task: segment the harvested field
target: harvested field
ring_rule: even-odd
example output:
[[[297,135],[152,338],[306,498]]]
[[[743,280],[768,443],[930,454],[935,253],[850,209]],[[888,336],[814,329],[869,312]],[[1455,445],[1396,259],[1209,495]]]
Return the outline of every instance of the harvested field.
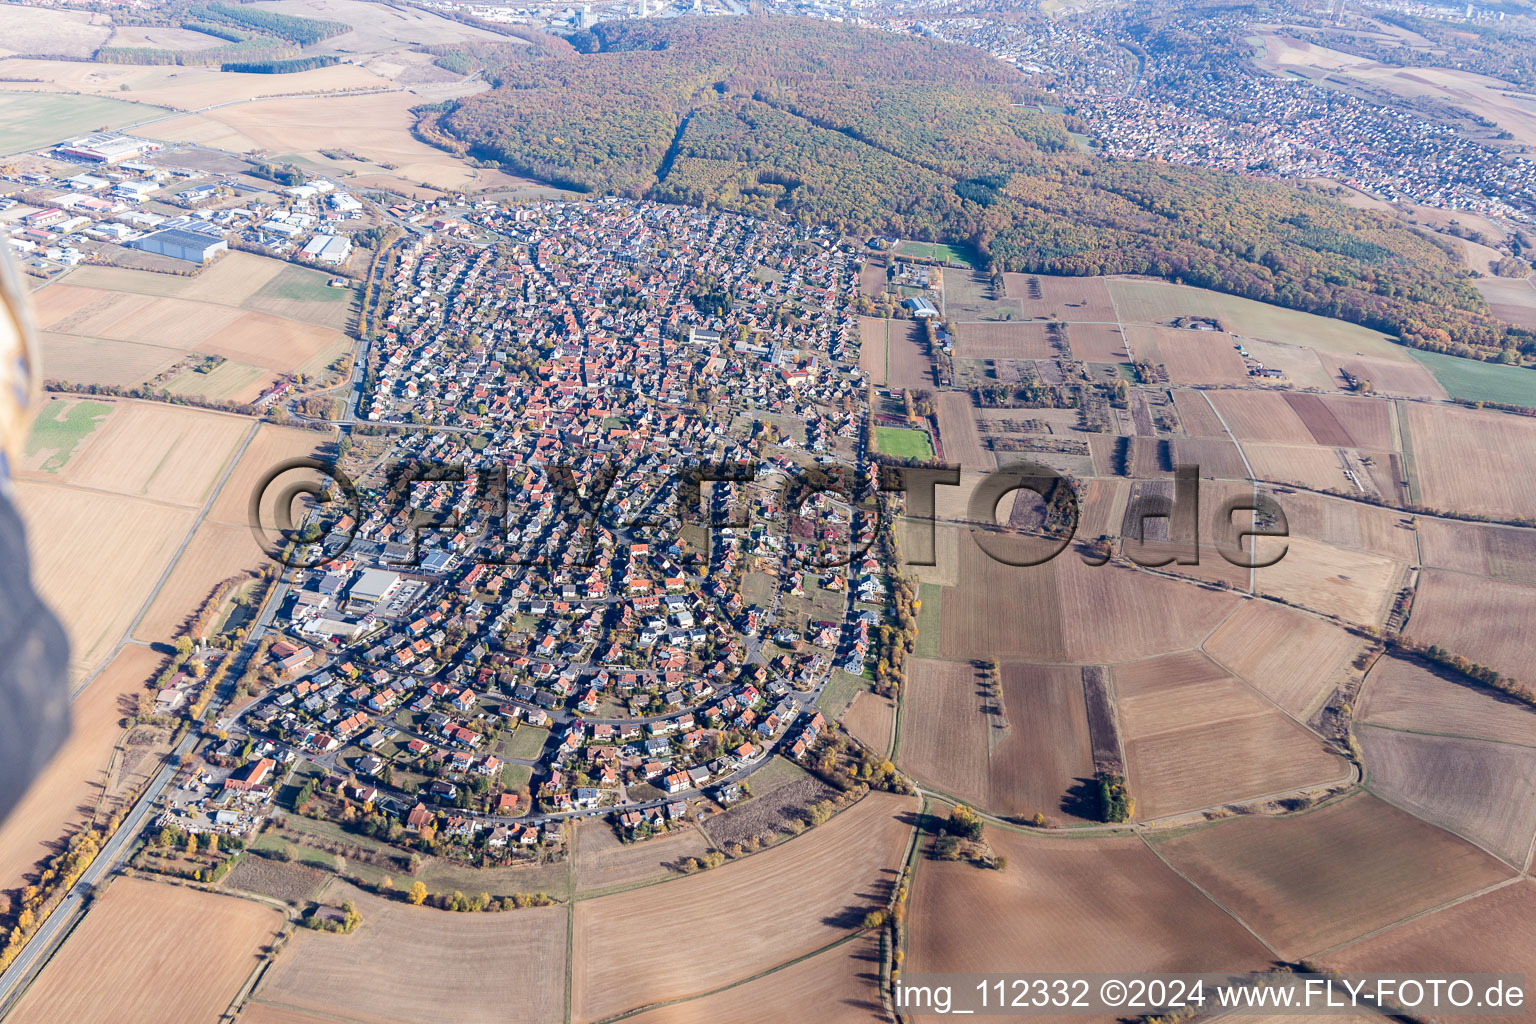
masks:
[[[240,251],[231,251],[193,276],[173,276],[117,267],[87,266],[73,271],[68,278],[68,286],[209,303],[272,315],[277,317],[344,330],[353,292],[351,288],[330,288],[331,274]]]
[[[989,657],[1037,662],[1110,663],[1188,649],[1198,645],[1232,610],[1238,598],[1119,566],[1088,567],[1070,553],[1039,566],[1017,567],[999,564],[973,543],[959,545],[958,585],[944,591],[940,649],[947,658]]]
[[[1318,353],[1335,385],[1343,386],[1342,371],[1359,380],[1370,381],[1373,393],[1395,397],[1445,399],[1447,393],[1426,367],[1414,360],[1403,361],[1395,358]]]
[[[1529,328],[1536,328],[1536,289],[1530,277],[1519,279],[1485,278],[1474,283],[1487,301],[1494,315],[1507,321]]]
[[[1066,329],[1072,358],[1080,361],[1091,362],[1118,363],[1130,361],[1131,356],[1124,337],[1119,328],[1108,324],[1073,324]]]
[[[57,1024],[62,1021],[112,1020],[121,1024],[163,1024],[167,1021],[210,1021],[218,1019],[259,961],[258,952],[285,922],[280,912],[263,904],[135,878],[118,878],[110,885],[7,1018],[17,1024]]]
[[[887,279],[887,267],[882,263],[868,262],[861,268],[858,281],[860,294],[870,298],[876,298],[884,293]]]
[[[332,1016],[321,1017],[299,1011],[281,1008],[265,1004],[247,1002],[238,1017],[238,1024],[336,1024],[336,1018]]]
[[[1485,575],[1509,581],[1536,585],[1536,531],[1526,528],[1485,526],[1466,522],[1421,517],[1416,525],[1425,565],[1476,575]]]
[[[1079,496],[1080,510],[1078,537],[1091,538],[1109,535],[1115,532],[1124,516],[1124,508],[1129,499],[1130,487],[1129,482],[1116,480],[1091,479],[1086,481]]]
[[[194,369],[183,371],[164,385],[167,393],[251,404],[278,380],[277,372],[226,359],[210,372],[204,373]]]
[[[1046,325],[1037,323],[992,322],[988,323],[959,323],[955,325],[956,338],[954,355],[958,358],[1035,360],[1059,358],[1060,354],[1048,338]]]
[[[1322,705],[1343,676],[1361,642],[1336,625],[1265,601],[1248,601],[1205,642],[1203,650],[1225,668],[1244,679],[1300,721],[1307,721]]]
[[[1257,591],[1315,611],[1337,615],[1351,622],[1379,626],[1383,624],[1397,590],[1403,584],[1405,571],[1402,565],[1382,556],[1335,547],[1294,534],[1286,540],[1287,552],[1275,565],[1253,571]]]
[[[1536,505],[1536,421],[1508,414],[1418,403],[1406,405],[1408,428],[1422,504],[1430,507],[1514,517],[1528,516]]]
[[[262,477],[279,463],[289,458],[310,455],[330,438],[330,434],[294,428],[281,427],[263,423],[228,479],[209,513],[209,519],[217,522],[248,527],[248,508],[252,493]],[[272,502],[276,501],[275,496],[262,508],[263,522],[272,523]]]
[[[887,361],[886,340],[890,322],[881,318],[860,316],[859,320],[860,324],[860,344],[859,367],[869,376],[871,383],[883,387],[886,382],[886,365]]]
[[[1437,644],[1476,663],[1490,666],[1502,673],[1525,679],[1531,678],[1530,624],[1536,617],[1536,587],[1439,570],[1427,570],[1422,572],[1406,634],[1426,644]]]
[[[1395,510],[1337,498],[1297,491],[1288,491],[1275,495],[1285,513],[1290,534],[1334,546],[1367,552],[1408,564],[1419,561],[1414,529],[1407,515]],[[1420,518],[1418,527],[1421,532],[1430,520]],[[1476,529],[1466,524],[1457,524],[1457,528]]]
[[[1248,472],[1237,446],[1231,441],[1211,439],[1174,439],[1172,443],[1174,465],[1197,465],[1202,478],[1249,480]]]
[[[1370,791],[1428,821],[1465,837],[1519,870],[1524,868],[1536,830],[1536,802],[1528,798],[1536,789],[1536,748],[1481,740],[1415,734],[1363,725],[1356,733],[1364,751]]]
[[[394,165],[394,174],[402,179],[441,188],[466,189],[478,187],[481,172],[415,138],[409,109],[423,102],[417,93],[401,91],[362,95],[321,97],[301,96],[276,98],[193,113],[140,128],[145,137],[198,144],[240,153],[263,150],[273,153],[305,155],[327,149],[344,149],[376,163]]]
[[[1267,339],[1326,351],[1337,350],[1375,354],[1406,360],[1398,346],[1385,334],[1352,324],[1231,295],[1159,280],[1117,277],[1105,279],[1124,323],[1164,324],[1184,315],[1215,319],[1224,331],[1248,338]]]
[[[331,327],[303,323],[216,302],[103,289],[73,284],[56,284],[38,293],[36,312],[39,327],[58,334],[206,353],[285,373],[316,373],[348,347],[345,335]],[[336,295],[344,297],[349,293],[335,289]]]
[[[246,527],[205,522],[196,532],[134,632],[135,638],[151,642],[170,643],[181,634],[183,625],[220,582],[248,570],[259,569],[265,562],[265,557]]]
[[[173,109],[189,109],[293,91],[313,93],[350,89],[387,87],[388,81],[352,63],[290,74],[275,75],[223,72],[213,68],[135,65],[13,58],[0,61],[0,72],[7,80],[0,83],[0,90],[29,93],[44,92],[75,92],[115,97],[123,94],[123,85],[135,99]],[[81,127],[82,132],[98,126],[98,122]],[[71,134],[55,132],[52,140]]]
[[[689,858],[702,858],[711,846],[696,828],[684,828],[636,843],[624,843],[619,840],[610,822],[603,819],[589,819],[576,826],[574,870],[577,894],[584,894],[618,887],[652,882],[679,875],[681,862]]]
[[[267,9],[294,16],[335,20],[353,26],[354,31],[320,45],[346,52],[373,51],[394,51],[404,44],[408,46],[471,40],[521,45],[521,40],[497,34],[475,26],[459,23],[426,11],[387,9],[381,12],[365,0],[277,0],[267,4]]]
[[[586,1022],[657,1002],[706,992],[824,946],[856,928],[866,910],[888,899],[916,809],[914,801],[874,792],[824,825],[773,849],[697,876],[579,903],[575,906],[572,975],[572,1020]],[[678,956],[676,950],[693,947],[704,937],[729,933],[709,957]],[[645,943],[635,942],[634,922],[649,921]],[[773,906],[773,914],[760,913],[763,906]]]
[[[936,412],[945,462],[969,469],[990,470],[995,466],[994,455],[983,446],[977,426],[976,413],[969,394],[962,392],[941,392],[935,397]]]
[[[1053,318],[1070,322],[1114,323],[1117,319],[1104,277],[1058,277],[1047,275],[1004,273],[1005,295],[1017,301],[1024,319]]]
[[[1170,382],[1175,385],[1206,385],[1240,383],[1248,381],[1247,367],[1236,349],[1236,340],[1225,333],[1159,327],[1127,326],[1126,339],[1131,351],[1138,360],[1160,363],[1164,366]]]
[[[1081,673],[1076,666],[1004,664],[1000,699],[992,693],[969,662],[911,661],[898,760],[902,767],[933,787],[996,814],[1027,818],[1038,812],[1053,818],[1084,821],[1086,812],[1075,791],[1092,778],[1094,766]]]
[[[79,679],[107,659],[148,598],[173,552],[187,534],[195,516],[194,510],[135,498],[78,490],[65,485],[18,480],[15,488],[18,507],[28,526],[36,587],[62,619],[71,641],[72,678]]]
[[[11,4],[0,7],[0,40],[4,41],[0,55],[12,53],[30,53],[86,59],[112,35],[110,17],[85,11],[73,11]]]
[[[816,1024],[873,1024],[887,1020],[883,1010],[879,985],[880,951],[878,937],[864,936],[754,981],[708,996],[660,1008],[628,1018],[633,1024],[761,1024],[767,1007],[785,1011],[795,1007],[814,1007]]]
[[[840,720],[843,728],[858,741],[880,754],[889,756],[896,713],[896,704],[892,699],[880,696],[870,691],[861,691],[855,697],[849,709]]]
[[[1199,652],[1189,652],[1113,667],[1114,689],[1132,793],[1137,797],[1137,818],[1145,820],[1332,782],[1348,775],[1346,762],[1325,750],[1320,739],[1283,715]],[[1233,759],[1232,750],[1243,750],[1243,758]]]
[[[299,929],[254,993],[254,1000],[283,1009],[309,1011],[325,1016],[341,1005],[350,1017],[373,1024],[406,1024],[443,1017],[444,1007],[452,1005],[454,1021],[541,1024],[560,1017],[567,910],[561,906],[479,914],[452,913],[394,902],[335,880],[322,896],[328,902],[354,901],[364,922],[354,934],[344,936]]]
[[[1314,437],[1282,393],[1269,391],[1224,390],[1208,392],[1206,396],[1213,403],[1238,442],[1259,441],[1284,442],[1301,445],[1311,445]]]
[[[1211,406],[1204,393],[1195,391],[1178,390],[1172,392],[1174,406],[1184,430],[1190,437],[1229,439],[1228,432]]]
[[[917,868],[909,920],[909,946],[905,969],[912,972],[1009,971],[1024,963],[1039,972],[1129,971],[1145,972],[1260,969],[1270,955],[1247,931],[1180,878],[1137,839],[1052,839],[991,827],[986,841],[1010,862],[1006,872],[979,870],[969,863],[925,860]]]
[[[1442,975],[1451,972],[1524,973],[1528,979],[1536,973],[1536,883],[1526,880],[1509,885],[1362,940],[1327,956],[1328,967],[1354,972]],[[1468,1024],[1496,1024],[1511,1019],[1507,1014],[1459,1017]]]
[[[0,893],[19,889],[36,864],[56,852],[55,843],[68,832],[76,831],[90,820],[106,787],[116,744],[123,735],[126,717],[137,710],[137,698],[162,665],[164,656],[146,647],[131,644],[123,649],[71,705],[71,732],[69,738],[0,827]],[[0,896],[0,909],[8,910],[10,900]]]
[[[1511,871],[1481,849],[1364,793],[1290,818],[1238,818],[1153,843],[1161,856],[1255,930],[1285,959],[1296,960],[1509,878]]]
[[[116,26],[106,45],[113,47],[144,48],[172,50],[192,50],[227,45],[225,40],[196,31],[162,26]]]
[[[1243,444],[1243,449],[1256,476],[1262,480],[1291,484],[1321,490],[1334,490],[1353,493],[1359,490],[1344,474],[1344,463],[1337,450],[1309,445],[1250,443]]]
[[[332,877],[329,873],[302,864],[286,862],[248,853],[225,879],[224,888],[246,891],[285,902],[297,907],[304,907],[315,898],[322,886]]]
[[[1365,723],[1416,732],[1426,732],[1488,739],[1536,747],[1536,709],[1425,662],[1395,657],[1381,657],[1370,670],[1356,709],[1356,719]]]
[[[182,350],[140,343],[114,341],[47,332],[41,332],[40,339],[43,367],[47,378],[78,384],[112,385],[126,387],[141,384],[167,370],[186,355]]]
[[[252,425],[246,418],[157,403],[132,401],[114,403],[112,416],[98,428],[90,443],[55,478],[72,486],[189,507],[199,507],[207,498],[234,451]]]
[[[927,343],[923,325],[916,321],[892,321],[887,344],[887,383],[892,388],[933,389],[936,384],[931,360],[927,354]]]
[[[1285,393],[1285,400],[1305,425],[1318,445],[1362,448],[1379,451],[1395,451],[1399,445],[1392,413],[1392,402],[1360,397]]]

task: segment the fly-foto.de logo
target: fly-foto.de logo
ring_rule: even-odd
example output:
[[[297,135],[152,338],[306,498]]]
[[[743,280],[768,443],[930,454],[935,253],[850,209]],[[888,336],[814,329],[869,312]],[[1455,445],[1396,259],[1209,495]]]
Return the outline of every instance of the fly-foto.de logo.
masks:
[[[483,564],[591,566],[599,548],[619,543],[676,544],[687,527],[712,531],[763,532],[800,568],[819,571],[849,564],[865,556],[898,510],[914,528],[904,533],[901,562],[915,566],[934,565],[938,526],[962,527],[990,558],[1019,568],[1043,564],[1061,555],[1078,536],[1081,502],[1073,480],[1050,467],[1028,461],[999,466],[973,483],[962,513],[939,515],[940,489],[962,487],[961,466],[881,466],[877,473],[840,466],[803,467],[740,462],[696,463],[670,468],[666,474],[628,472],[619,464],[524,466],[404,461],[389,465],[378,488],[362,489],[336,465],[316,458],[295,458],[273,467],[254,487],[248,510],[252,534],[271,559],[294,568],[321,567],[347,554],[365,522],[388,523],[393,537],[384,563],[402,567],[422,565],[424,543]],[[1287,517],[1273,496],[1256,488],[1219,501],[1214,517],[1202,519],[1199,465],[1176,465],[1170,479],[1141,481],[1123,516],[1122,554],[1145,567],[1200,564],[1202,520],[1214,524],[1205,544],[1233,565],[1249,569],[1273,565],[1287,553],[1284,545],[1261,556],[1251,538],[1287,538]],[[1113,556],[1115,537],[1083,538],[1077,555],[1088,565],[1104,565]],[[1000,520],[999,510],[1012,495],[1012,511]],[[293,514],[303,499],[305,515]]]

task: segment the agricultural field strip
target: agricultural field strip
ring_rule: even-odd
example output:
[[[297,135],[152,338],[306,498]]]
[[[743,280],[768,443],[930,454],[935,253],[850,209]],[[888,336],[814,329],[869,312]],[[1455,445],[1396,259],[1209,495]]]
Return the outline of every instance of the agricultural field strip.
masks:
[[[182,109],[171,107],[167,113],[115,127],[114,132],[130,133],[134,130],[190,115],[200,114],[224,108],[259,103],[272,100],[290,100],[296,98],[317,98],[341,96],[362,96],[385,93],[404,92],[409,90],[399,86],[346,90],[333,90],[312,94],[307,93],[270,95],[228,101],[197,108]],[[0,156],[12,156],[31,151],[30,147],[5,153]],[[59,93],[56,95],[78,95],[71,93]]]
[[[262,312],[243,303],[222,301],[212,297],[187,298],[174,295],[156,295],[152,297],[171,299],[191,304],[216,306],[248,312]],[[333,330],[337,329],[333,324],[312,320],[308,320],[300,316],[267,313],[275,318]],[[51,284],[69,284],[69,278],[78,272],[83,267],[77,267],[64,274],[50,280],[43,285],[44,289]],[[152,343],[141,341],[108,339],[113,344],[122,344],[152,346]],[[152,294],[130,291],[119,288],[104,288],[103,290],[121,294]],[[65,330],[55,330],[54,333],[75,337],[92,337]],[[71,285],[71,287],[95,287],[86,285]],[[285,264],[285,266],[301,266],[298,264]],[[315,270],[311,267],[303,267],[307,270]],[[143,273],[155,273],[152,271],[143,271]]]
[[[1284,959],[1265,939],[1235,912],[1203,887],[1195,882],[1159,852],[1156,845],[1147,840],[1145,833],[1149,830],[1144,826],[1137,830],[1137,834],[1146,848],[1173,873],[1192,889],[1204,897],[1243,928],[1279,960]]]
[[[260,424],[253,419],[242,442],[227,459],[223,470],[186,534],[168,561],[145,600],[119,640],[102,664],[82,679],[71,695],[72,700],[85,690],[127,644],[137,642],[132,639],[132,635],[147,614],[160,592],[189,546],[198,529],[202,525],[257,431]]]
[[[1362,728],[1402,733],[1408,735],[1426,735],[1454,739],[1471,739],[1477,742],[1495,745],[1516,746],[1529,748],[1531,745],[1489,739],[1420,732],[1388,726],[1377,726],[1361,722]],[[1362,779],[1362,784],[1372,796],[1422,820],[1429,821],[1410,807],[1405,806],[1372,785],[1370,777]],[[1437,824],[1436,826],[1449,831],[1506,864],[1510,863],[1508,859],[1496,851],[1488,848],[1483,842],[1466,834],[1463,830]],[[1536,833],[1534,833],[1519,864],[1510,864],[1523,876],[1528,874],[1532,857],[1536,852]]]
[[[1199,392],[1221,424],[1242,460],[1246,471],[1253,486],[1253,493],[1256,498],[1258,492],[1258,481],[1246,454],[1236,436],[1210,397],[1203,389]],[[1256,590],[1255,570],[1250,568],[1248,589],[1250,594]]]
[[[1362,942],[1412,922],[1450,909],[1469,901],[1527,880],[1528,876],[1523,871],[1511,877],[1466,894],[1454,898],[1436,906],[1411,914],[1405,917],[1309,954],[1308,959],[1316,959],[1357,943]]]

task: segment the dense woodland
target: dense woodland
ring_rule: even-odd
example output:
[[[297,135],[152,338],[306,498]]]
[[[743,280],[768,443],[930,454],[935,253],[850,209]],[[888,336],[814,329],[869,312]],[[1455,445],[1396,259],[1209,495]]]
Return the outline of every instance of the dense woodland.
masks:
[[[540,44],[501,51],[489,60],[493,90],[423,114],[422,135],[568,189],[653,197],[923,239],[970,242],[995,269],[1064,274],[1146,273],[1340,318],[1401,335],[1411,345],[1485,358],[1536,355],[1536,336],[1495,320],[1452,256],[1407,225],[1299,189],[1212,171],[1091,156],[1072,146],[1060,118],[1040,111],[1038,96],[1018,71],[971,48],[822,22],[738,17],[730,20],[604,23],[576,43],[591,54]]]

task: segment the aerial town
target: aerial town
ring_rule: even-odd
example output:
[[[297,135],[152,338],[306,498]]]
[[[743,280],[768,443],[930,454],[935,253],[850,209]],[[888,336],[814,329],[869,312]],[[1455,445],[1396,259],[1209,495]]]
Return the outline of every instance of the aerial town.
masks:
[[[565,818],[608,814],[626,838],[644,838],[693,813],[690,802],[729,807],[775,752],[804,761],[827,726],[815,703],[835,670],[862,677],[888,591],[863,495],[820,492],[786,508],[786,480],[833,464],[864,465],[866,413],[852,307],[860,262],[829,233],[674,207],[611,200],[595,203],[479,204],[455,219],[398,211],[439,231],[495,232],[499,246],[471,248],[412,235],[394,253],[378,302],[379,345],[363,421],[404,428],[359,486],[411,501],[379,501],[360,519],[334,517],[299,556],[275,634],[266,649],[278,682],[221,725],[238,770],[197,769],[193,799],[166,811],[163,827],[248,833],[289,774],[313,775],[330,808],[371,807],[355,827],[412,844],[433,836],[479,858],[561,843]],[[680,508],[679,487],[694,466],[736,467],[741,479],[700,482],[701,508]],[[423,467],[469,465],[464,482],[432,482]],[[566,490],[605,496],[585,515],[571,513]],[[503,501],[484,482],[480,466],[502,470]],[[389,477],[395,466],[415,466],[425,486]]]

